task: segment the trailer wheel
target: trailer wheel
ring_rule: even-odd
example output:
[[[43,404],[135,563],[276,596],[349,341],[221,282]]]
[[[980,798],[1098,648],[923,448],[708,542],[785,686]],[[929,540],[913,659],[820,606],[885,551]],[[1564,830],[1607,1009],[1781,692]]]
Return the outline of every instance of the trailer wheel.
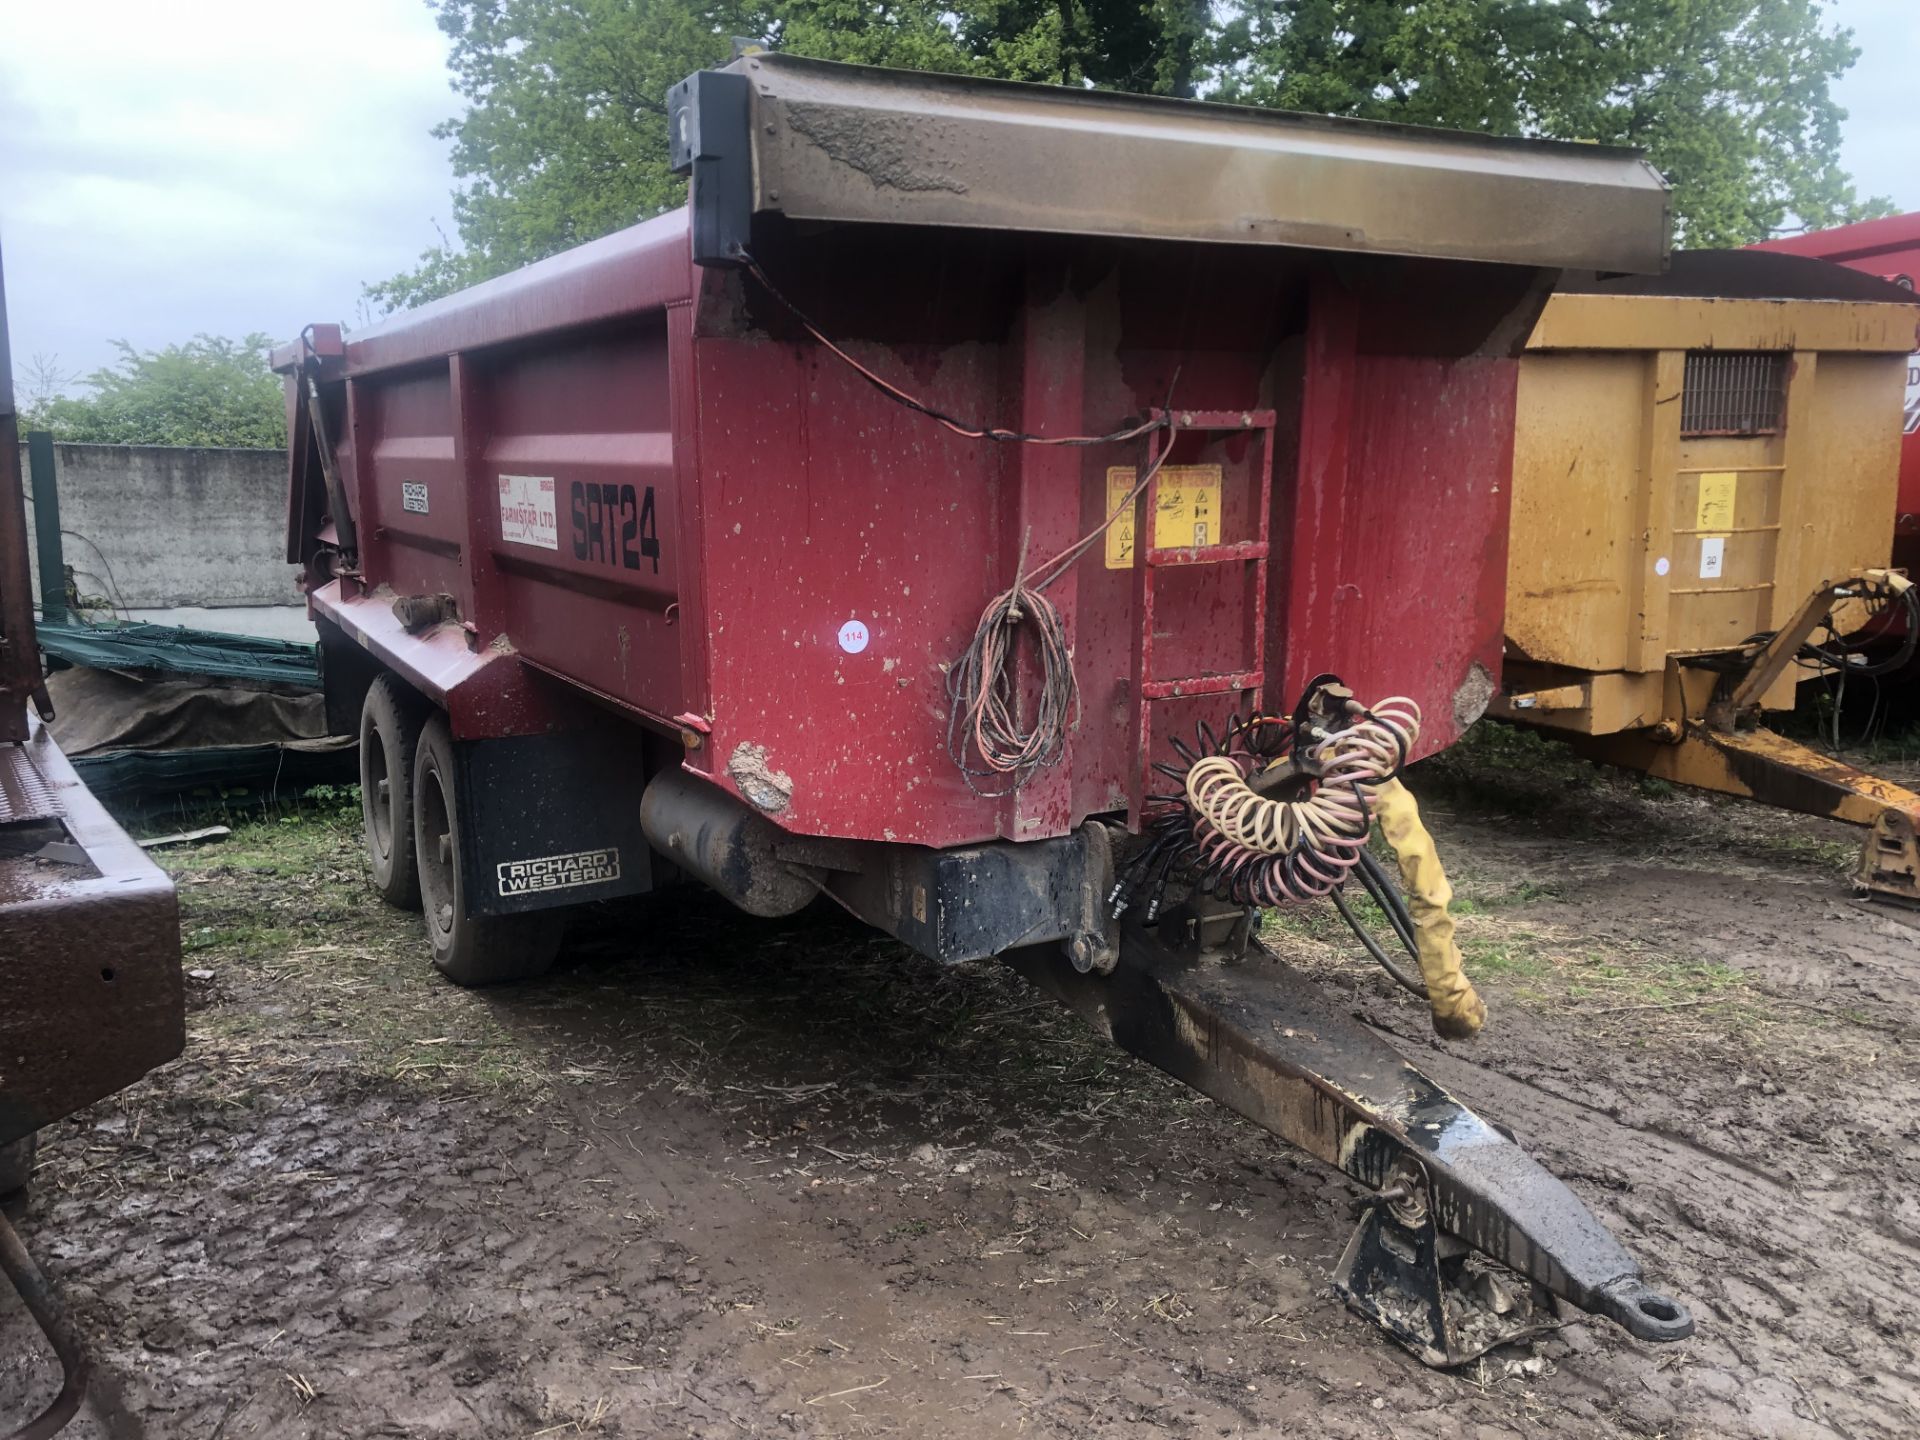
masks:
[[[34,1167],[37,1144],[37,1134],[32,1134],[0,1148],[0,1202],[15,1200],[26,1188]]]
[[[414,855],[412,775],[415,752],[425,716],[425,704],[393,677],[383,674],[372,682],[363,705],[360,727],[359,756],[365,838],[375,889],[387,903],[403,909],[420,909],[421,895]]]
[[[420,890],[435,967],[449,979],[468,988],[539,977],[551,967],[561,940],[565,917],[556,909],[501,916],[469,915],[465,901],[467,878],[461,874],[455,753],[446,719],[438,714],[427,720],[421,732],[413,770],[413,824]]]

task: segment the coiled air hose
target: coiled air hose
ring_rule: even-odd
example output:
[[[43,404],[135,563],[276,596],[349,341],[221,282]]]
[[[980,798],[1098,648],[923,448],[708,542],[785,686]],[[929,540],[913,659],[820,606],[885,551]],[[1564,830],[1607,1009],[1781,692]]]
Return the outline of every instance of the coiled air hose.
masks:
[[[1116,920],[1146,891],[1145,919],[1151,923],[1175,880],[1219,900],[1252,908],[1292,904],[1328,895],[1372,956],[1404,987],[1428,1001],[1436,1031],[1452,1039],[1472,1035],[1484,1024],[1485,1007],[1464,974],[1449,912],[1451,889],[1413,797],[1397,778],[1419,734],[1420,707],[1402,696],[1365,708],[1330,675],[1315,679],[1291,717],[1234,717],[1219,737],[1202,723],[1191,747],[1176,737],[1170,743],[1186,767],[1156,762],[1155,771],[1179,783],[1178,792],[1154,794],[1147,841],[1123,868],[1110,898]],[[1346,880],[1355,875],[1385,915],[1400,946],[1419,966],[1416,973],[1383,948],[1340,893]],[[1407,898],[1401,896],[1366,844],[1376,821],[1397,858]]]
[[[1317,780],[1310,793],[1295,799],[1272,799],[1261,794],[1248,779],[1249,764],[1258,758],[1227,753],[1202,757],[1187,770],[1184,786],[1186,800],[1196,819],[1193,836],[1206,866],[1243,876],[1247,903],[1266,906],[1300,902],[1328,894],[1342,884],[1365,848],[1372,827],[1373,803],[1370,789],[1393,776],[1409,755],[1421,724],[1418,704],[1404,697],[1392,697],[1369,710],[1347,701],[1356,713],[1347,728],[1318,734],[1308,756]]]

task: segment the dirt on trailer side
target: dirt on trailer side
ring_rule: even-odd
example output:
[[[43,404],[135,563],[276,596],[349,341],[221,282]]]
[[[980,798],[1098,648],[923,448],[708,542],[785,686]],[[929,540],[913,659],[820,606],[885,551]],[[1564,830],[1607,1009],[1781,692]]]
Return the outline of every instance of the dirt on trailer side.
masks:
[[[1454,1373],[1429,1372],[1343,1308],[1327,1283],[1357,1208],[1354,1187],[1250,1125],[1115,1052],[995,965],[940,969],[832,914],[756,922],[711,901],[643,902],[589,916],[551,980],[502,992],[461,993],[430,976],[418,918],[383,909],[368,892],[352,815],[327,808],[241,829],[224,847],[174,854],[196,1003],[186,1058],[49,1135],[24,1230],[93,1338],[102,1374],[76,1436],[848,1435],[1894,1436],[1920,1428],[1920,1168],[1912,1117],[1920,1103],[1920,918],[1847,898],[1855,833],[1596,771],[1506,733],[1419,768],[1413,778],[1458,884],[1467,961],[1494,1009],[1490,1031],[1470,1045],[1433,1042],[1421,1008],[1365,962],[1330,911],[1282,916],[1267,936],[1562,1175],[1699,1320],[1695,1339],[1656,1349],[1590,1320]],[[23,1315],[0,1302],[0,1417],[21,1415],[56,1383]]]

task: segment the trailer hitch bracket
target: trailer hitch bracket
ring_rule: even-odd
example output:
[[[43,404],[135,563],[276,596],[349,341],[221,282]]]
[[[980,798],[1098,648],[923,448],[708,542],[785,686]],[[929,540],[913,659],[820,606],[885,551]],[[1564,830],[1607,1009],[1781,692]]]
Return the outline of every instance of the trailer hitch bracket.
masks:
[[[1430,1365],[1452,1365],[1554,1324],[1552,1297],[1614,1321],[1643,1341],[1672,1341],[1691,1335],[1694,1323],[1681,1303],[1647,1286],[1635,1261],[1583,1202],[1504,1133],[1470,1110],[1359,1021],[1335,1006],[1317,984],[1255,943],[1243,961],[1220,949],[1174,950],[1153,927],[1127,926],[1112,975],[1081,974],[1055,946],[1010,953],[1009,962],[1126,1050],[1246,1116],[1376,1192],[1334,1278],[1343,1296]]]

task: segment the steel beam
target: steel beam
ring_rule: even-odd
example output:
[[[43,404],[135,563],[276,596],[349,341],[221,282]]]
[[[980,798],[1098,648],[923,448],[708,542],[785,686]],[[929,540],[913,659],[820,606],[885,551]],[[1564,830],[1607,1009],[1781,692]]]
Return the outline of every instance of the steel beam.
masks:
[[[1502,1132],[1467,1108],[1366,1027],[1334,1007],[1318,985],[1256,945],[1237,963],[1218,951],[1176,952],[1155,932],[1130,928],[1124,935],[1118,967],[1110,976],[1082,975],[1051,947],[1016,951],[1008,961],[1118,1045],[1249,1118],[1380,1194],[1341,1271],[1348,1297],[1432,1364],[1455,1364],[1511,1335],[1497,1334],[1475,1348],[1463,1339],[1470,1328],[1428,1324],[1407,1312],[1433,1308],[1441,1286],[1432,1266],[1464,1245],[1583,1310],[1610,1318],[1642,1340],[1676,1340],[1692,1333],[1693,1323],[1684,1306],[1647,1286],[1635,1261],[1576,1196]],[[1398,1303],[1383,1303],[1379,1288],[1394,1277],[1355,1274],[1356,1251],[1380,1248],[1369,1227],[1408,1237],[1427,1231],[1426,1291],[1400,1277]],[[1389,1240],[1390,1246],[1408,1256],[1417,1246]]]

